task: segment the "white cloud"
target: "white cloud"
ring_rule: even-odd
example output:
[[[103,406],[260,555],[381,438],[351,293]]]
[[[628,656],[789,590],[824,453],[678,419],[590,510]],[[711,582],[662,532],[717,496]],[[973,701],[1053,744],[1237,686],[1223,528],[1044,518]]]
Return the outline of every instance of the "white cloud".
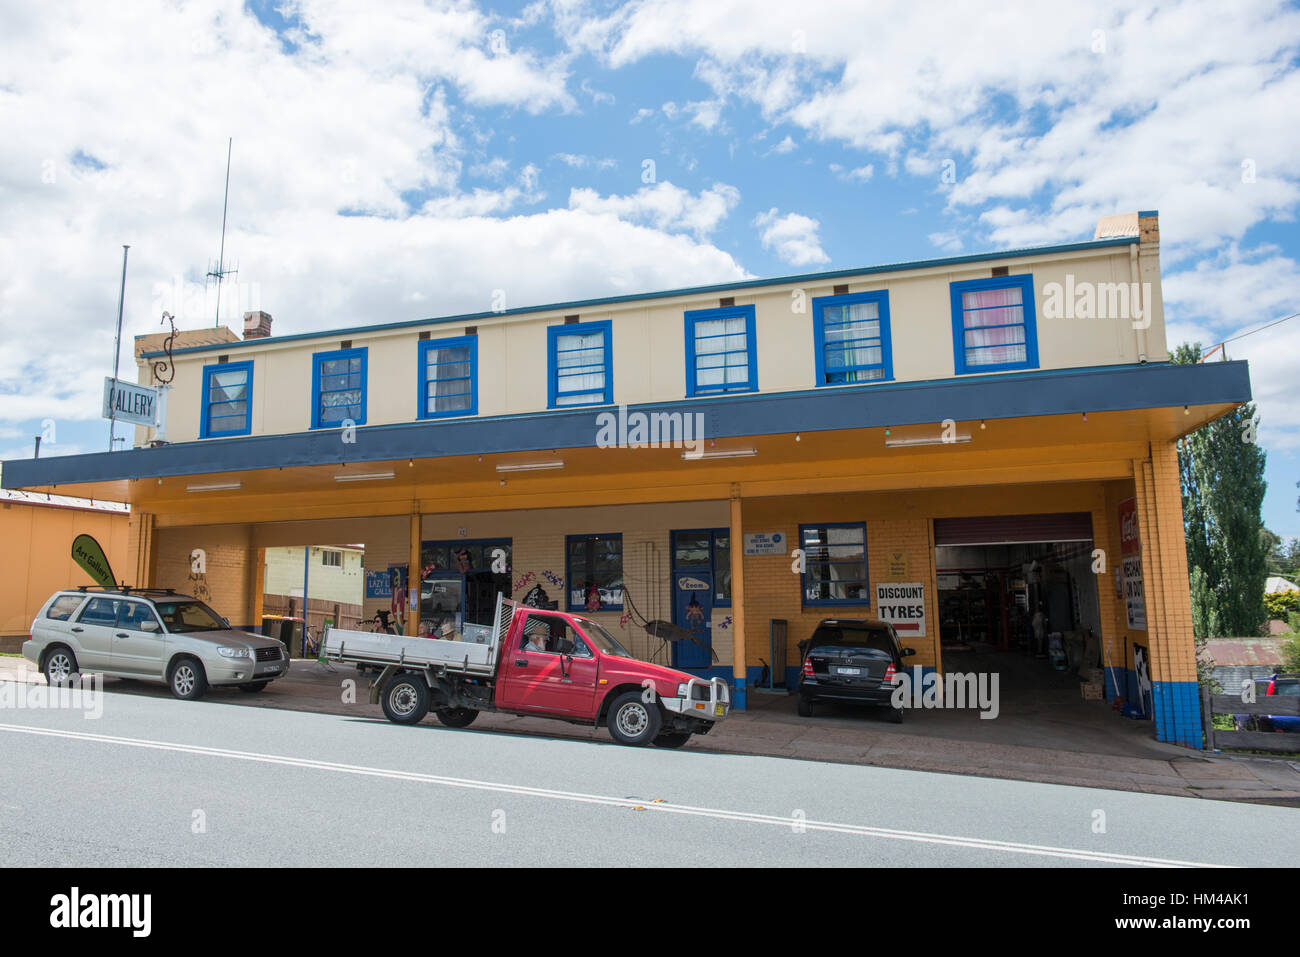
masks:
[[[779,142],[769,149],[768,153],[785,154],[791,152],[797,149],[797,145],[791,136],[787,135]]]
[[[632,221],[648,223],[661,230],[690,232],[700,239],[715,231],[731,210],[739,203],[740,193],[735,187],[719,183],[694,195],[666,180],[651,186],[644,187],[634,194],[601,196],[593,190],[585,188],[575,189],[570,192],[569,208],[597,215],[609,215]]]
[[[618,163],[612,158],[606,157],[602,158],[587,156],[588,155],[561,152],[556,154],[552,158],[558,160],[571,168],[582,169],[590,167],[598,169],[609,169],[615,167]]]
[[[846,169],[843,165],[836,163],[831,163],[828,168],[840,179],[850,182],[865,183],[870,181],[874,175],[874,166],[870,164],[850,169]]]
[[[930,233],[927,237],[931,244],[939,248],[944,251],[953,252],[960,251],[963,247],[963,241],[957,233],[953,232],[936,232]]]
[[[797,213],[780,215],[778,209],[774,207],[756,216],[751,224],[761,230],[760,239],[763,248],[774,252],[783,261],[792,265],[803,265],[828,262],[829,258],[821,247],[818,235],[819,221]]]

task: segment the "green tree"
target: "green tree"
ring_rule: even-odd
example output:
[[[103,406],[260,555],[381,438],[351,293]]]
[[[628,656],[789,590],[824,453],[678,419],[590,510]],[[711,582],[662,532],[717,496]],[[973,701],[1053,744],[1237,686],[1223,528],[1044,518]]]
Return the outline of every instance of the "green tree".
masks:
[[[1207,637],[1257,635],[1265,615],[1263,595],[1271,544],[1260,517],[1266,484],[1264,480],[1265,453],[1257,443],[1258,420],[1254,403],[1246,403],[1185,437],[1178,450],[1195,631]],[[1178,346],[1172,359],[1176,363],[1198,363],[1202,349],[1197,343]]]

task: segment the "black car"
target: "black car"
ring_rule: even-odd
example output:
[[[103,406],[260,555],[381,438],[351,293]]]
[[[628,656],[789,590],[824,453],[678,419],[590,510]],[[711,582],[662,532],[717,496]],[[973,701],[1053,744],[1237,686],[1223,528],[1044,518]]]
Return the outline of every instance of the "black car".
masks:
[[[820,623],[810,639],[799,642],[802,664],[799,686],[798,713],[806,718],[813,715],[814,702],[821,700],[840,700],[888,707],[891,722],[902,723],[902,708],[894,708],[891,700],[895,684],[895,675],[903,668],[902,659],[915,654],[914,649],[901,647],[895,630],[887,622],[865,619],[827,619]]]

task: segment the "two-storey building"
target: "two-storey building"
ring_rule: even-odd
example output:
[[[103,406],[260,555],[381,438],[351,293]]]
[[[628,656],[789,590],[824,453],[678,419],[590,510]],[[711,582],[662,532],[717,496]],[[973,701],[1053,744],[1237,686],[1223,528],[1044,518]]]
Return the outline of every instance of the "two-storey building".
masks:
[[[1176,450],[1178,438],[1251,398],[1246,364],[1170,365],[1165,336],[1155,212],[1105,219],[1088,242],[399,322],[272,336],[265,313],[249,314],[245,337],[175,349],[164,446],[142,429],[133,450],[4,463],[3,484],[131,503],[133,579],[140,584],[185,587],[200,549],[213,603],[234,621],[257,621],[264,549],[336,541],[364,543],[368,573],[382,568],[392,588],[365,608],[391,607],[407,632],[478,616],[498,588],[521,600],[539,586],[560,607],[592,609],[635,654],[732,680],[739,705],[756,685],[794,683],[801,640],[824,618],[889,616],[923,667],[943,671],[945,648],[983,647],[1052,664],[1107,665],[1111,685],[1135,697],[1135,653],[1147,659],[1157,736],[1199,747],[1199,711]],[[663,643],[640,626],[645,619],[673,622],[695,639]],[[153,384],[162,351],[140,355],[140,383]]]

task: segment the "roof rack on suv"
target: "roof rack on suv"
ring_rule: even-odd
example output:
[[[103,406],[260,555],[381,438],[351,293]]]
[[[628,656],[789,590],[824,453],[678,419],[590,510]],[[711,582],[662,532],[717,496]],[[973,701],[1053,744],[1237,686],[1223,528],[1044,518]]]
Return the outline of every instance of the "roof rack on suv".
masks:
[[[174,588],[154,588],[127,586],[126,585],[118,586],[82,585],[76,586],[78,591],[83,593],[92,591],[115,592],[126,594],[165,594],[170,595],[175,594]]]

